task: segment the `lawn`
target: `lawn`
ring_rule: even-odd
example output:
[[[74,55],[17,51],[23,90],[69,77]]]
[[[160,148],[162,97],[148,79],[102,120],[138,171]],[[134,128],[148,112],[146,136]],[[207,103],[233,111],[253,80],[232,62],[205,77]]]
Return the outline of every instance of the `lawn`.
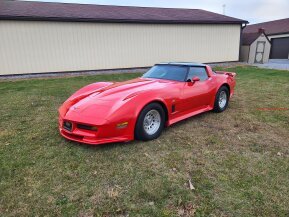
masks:
[[[225,70],[237,71],[237,85],[235,95],[226,111],[218,114],[210,112],[193,117],[167,128],[159,139],[148,142],[132,141],[134,142],[94,146],[89,146],[67,141],[59,135],[57,125],[57,110],[63,101],[76,90],[85,85],[96,81],[125,80],[139,76],[140,74],[96,75],[74,77],[9,81],[0,82],[0,100],[1,104],[0,121],[0,216],[145,216],[289,216],[289,71],[261,69],[253,67],[238,67]],[[188,182],[190,178],[196,190],[190,190]]]

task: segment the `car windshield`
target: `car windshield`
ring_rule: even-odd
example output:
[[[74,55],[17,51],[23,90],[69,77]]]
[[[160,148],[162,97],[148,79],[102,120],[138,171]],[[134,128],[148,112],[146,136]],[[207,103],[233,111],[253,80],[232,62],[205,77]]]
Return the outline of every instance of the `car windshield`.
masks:
[[[146,78],[153,78],[170,80],[181,81],[185,81],[187,74],[188,71],[186,66],[167,65],[156,65],[154,66],[141,77]]]

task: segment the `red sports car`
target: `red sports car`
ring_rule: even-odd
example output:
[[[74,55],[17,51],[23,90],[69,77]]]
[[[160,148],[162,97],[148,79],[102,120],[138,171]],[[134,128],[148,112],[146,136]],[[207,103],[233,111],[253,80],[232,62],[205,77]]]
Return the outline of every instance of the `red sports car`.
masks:
[[[115,142],[122,142],[136,139],[141,140],[150,140],[158,138],[162,132],[165,126],[169,126],[177,122],[200,113],[212,110],[218,112],[222,112],[227,108],[229,100],[234,92],[236,73],[230,72],[214,72],[209,65],[193,63],[172,62],[157,64],[144,74],[142,77],[123,82],[99,82],[88,85],[79,90],[70,97],[64,103],[59,109],[59,128],[61,135],[68,139],[83,143],[92,144],[99,144]]]

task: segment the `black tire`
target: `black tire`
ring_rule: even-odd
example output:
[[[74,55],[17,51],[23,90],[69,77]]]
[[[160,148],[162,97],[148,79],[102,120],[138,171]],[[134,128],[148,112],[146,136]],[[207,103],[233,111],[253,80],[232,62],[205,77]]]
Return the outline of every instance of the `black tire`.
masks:
[[[165,122],[165,114],[164,110],[160,104],[158,103],[151,103],[144,107],[140,113],[135,127],[135,137],[137,140],[141,140],[145,141],[152,140],[158,138],[161,134],[164,128]],[[153,111],[151,110],[155,110],[159,113],[161,121],[160,120],[160,125],[157,131],[151,135],[146,132],[144,128],[144,119],[148,112]]]
[[[228,105],[229,101],[229,90],[226,86],[222,86],[218,91],[215,98],[214,107],[213,111],[216,112],[220,113],[221,112],[225,111]],[[222,92],[225,92],[226,96],[226,103],[222,108],[219,103],[220,97],[220,96]]]

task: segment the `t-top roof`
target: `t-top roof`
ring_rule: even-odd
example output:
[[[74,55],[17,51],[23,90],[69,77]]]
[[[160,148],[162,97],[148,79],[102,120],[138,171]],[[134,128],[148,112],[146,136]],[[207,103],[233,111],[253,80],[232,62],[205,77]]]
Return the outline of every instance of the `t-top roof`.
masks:
[[[254,33],[258,32],[258,29],[262,28],[264,29],[266,34],[269,35],[282,34],[289,33],[289,18],[285,18],[287,19],[283,19],[277,20],[261,23],[250,25],[249,25],[242,31],[245,33]]]
[[[140,7],[119,6],[97,5],[80,4],[60,3],[37,2],[27,1],[12,1],[2,0],[0,3],[0,19],[13,20],[35,20],[58,21],[72,21],[95,22],[120,22],[143,23],[158,23],[199,24],[238,24],[247,23],[247,21],[199,9],[186,9],[164,8]]]
[[[202,67],[206,66],[205,64],[193,62],[163,62],[155,65],[171,65],[186,66],[202,66]]]

